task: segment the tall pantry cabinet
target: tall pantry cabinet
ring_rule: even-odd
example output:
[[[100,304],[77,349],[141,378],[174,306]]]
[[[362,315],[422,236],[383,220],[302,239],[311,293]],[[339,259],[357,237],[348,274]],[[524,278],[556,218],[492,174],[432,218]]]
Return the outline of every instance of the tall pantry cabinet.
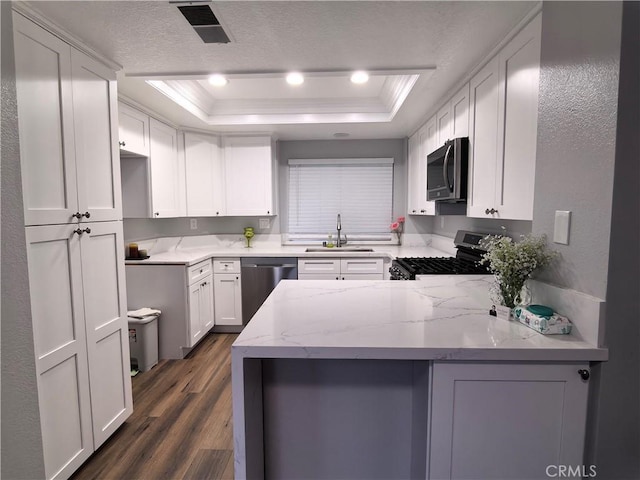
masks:
[[[117,141],[117,98],[115,73],[15,11],[13,15],[21,166],[29,277],[41,429],[46,478],[68,478],[132,413],[132,403],[125,291],[119,157]]]

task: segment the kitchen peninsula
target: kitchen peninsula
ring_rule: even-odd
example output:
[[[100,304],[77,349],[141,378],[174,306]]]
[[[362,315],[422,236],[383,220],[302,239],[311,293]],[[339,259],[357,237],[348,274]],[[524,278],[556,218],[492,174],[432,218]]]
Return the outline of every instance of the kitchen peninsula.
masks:
[[[606,360],[608,351],[582,339],[579,318],[573,335],[543,336],[520,324],[488,316],[490,276],[450,276],[405,282],[373,281],[282,281],[232,346],[232,361],[235,461],[236,478],[545,478],[546,465],[582,465],[590,362]]]

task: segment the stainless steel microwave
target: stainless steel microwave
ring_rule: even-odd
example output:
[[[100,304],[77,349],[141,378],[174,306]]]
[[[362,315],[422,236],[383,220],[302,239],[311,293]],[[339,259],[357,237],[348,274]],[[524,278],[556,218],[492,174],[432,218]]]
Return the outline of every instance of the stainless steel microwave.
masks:
[[[441,147],[427,155],[427,200],[432,201],[466,202],[468,175],[468,137],[460,137],[448,141]]]

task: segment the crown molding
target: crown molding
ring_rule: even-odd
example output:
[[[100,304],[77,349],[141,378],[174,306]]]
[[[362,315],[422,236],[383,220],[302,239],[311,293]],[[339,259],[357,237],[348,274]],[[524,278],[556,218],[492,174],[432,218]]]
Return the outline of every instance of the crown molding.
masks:
[[[43,14],[31,5],[24,2],[14,2],[11,7],[15,12],[23,16],[62,40],[73,47],[105,65],[109,68],[116,72],[122,70],[123,67],[119,64],[85,44],[83,41],[76,37],[54,22],[49,19]]]

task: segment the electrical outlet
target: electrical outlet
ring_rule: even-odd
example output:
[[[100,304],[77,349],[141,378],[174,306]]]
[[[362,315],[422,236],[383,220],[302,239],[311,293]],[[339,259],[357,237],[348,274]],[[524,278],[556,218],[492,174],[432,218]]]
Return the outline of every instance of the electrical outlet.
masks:
[[[270,227],[270,219],[268,218],[263,218],[259,219],[259,228],[262,229],[269,229]]]
[[[196,218],[192,218],[191,220],[190,218],[190,229],[193,230],[197,230],[198,226],[197,224],[197,220]]]

